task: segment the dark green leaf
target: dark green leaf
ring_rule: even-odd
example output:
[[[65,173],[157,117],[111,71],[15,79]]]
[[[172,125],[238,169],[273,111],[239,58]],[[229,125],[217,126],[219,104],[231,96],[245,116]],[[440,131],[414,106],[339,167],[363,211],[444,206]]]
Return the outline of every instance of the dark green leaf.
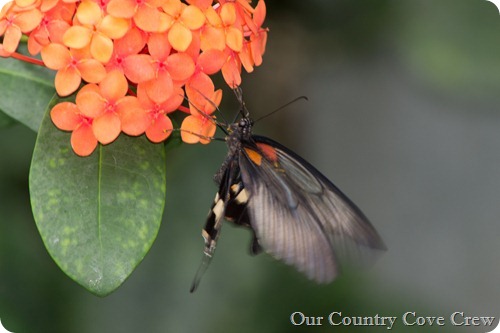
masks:
[[[130,137],[122,135],[114,142],[105,146],[99,146],[91,156],[83,158],[75,155],[70,146],[70,134],[59,131],[52,123],[48,110],[39,131],[30,171],[30,192],[32,208],[36,223],[46,247],[50,254],[63,271],[74,280],[96,295],[103,296],[110,293],[120,286],[140,262],[149,250],[158,232],[165,202],[165,181],[166,167],[164,146],[160,144],[153,144],[143,137]]]
[[[10,117],[0,110],[0,128],[3,128],[8,127],[15,123],[15,120],[14,120]]]
[[[43,113],[55,92],[54,85],[54,72],[42,67],[30,64],[14,59],[0,57],[0,110],[12,118],[17,120],[37,132],[43,117]]]

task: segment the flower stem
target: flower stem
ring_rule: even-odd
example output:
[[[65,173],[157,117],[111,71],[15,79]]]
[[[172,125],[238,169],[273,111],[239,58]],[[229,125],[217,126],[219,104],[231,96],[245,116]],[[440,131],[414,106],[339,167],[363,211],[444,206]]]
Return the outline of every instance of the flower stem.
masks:
[[[41,66],[45,66],[43,62],[41,60],[29,57],[25,55],[15,52],[11,54],[10,57],[23,61],[37,65]]]

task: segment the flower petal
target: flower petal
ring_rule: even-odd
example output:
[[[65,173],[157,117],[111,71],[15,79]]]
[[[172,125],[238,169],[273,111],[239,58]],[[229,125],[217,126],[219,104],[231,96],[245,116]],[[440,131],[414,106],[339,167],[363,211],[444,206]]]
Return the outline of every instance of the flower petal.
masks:
[[[165,1],[162,5],[162,8],[166,14],[167,14],[172,17],[176,17],[181,13],[183,4],[182,4],[180,0],[167,0],[169,1]]]
[[[76,17],[82,25],[94,25],[98,23],[102,16],[103,12],[99,5],[95,2],[87,0],[85,0],[80,3],[76,12]]]
[[[62,69],[58,71],[55,77],[55,86],[57,93],[61,96],[67,96],[71,94],[77,90],[80,85],[81,81],[81,77],[77,70],[73,67],[68,67]]]
[[[71,55],[69,49],[63,45],[52,43],[44,47],[41,52],[41,56],[44,63],[47,67],[54,70],[58,70],[63,68],[69,64],[71,60]]]
[[[168,33],[168,39],[173,48],[178,51],[182,52],[186,50],[190,44],[192,39],[192,32],[188,28],[177,22],[173,24]]]
[[[15,21],[16,25],[20,28],[23,33],[27,33],[31,31],[37,27],[40,23],[43,17],[42,13],[37,9],[33,9],[28,11],[23,12],[16,16]]]
[[[128,20],[121,18],[114,17],[110,15],[106,15],[98,25],[98,30],[108,37],[113,39],[117,39],[121,38],[126,34],[129,29],[130,25]]]
[[[93,132],[98,141],[103,144],[107,144],[110,143],[116,139],[120,133],[121,129],[120,119],[118,115],[114,112],[105,112],[100,116],[94,119],[92,126]]]
[[[186,6],[181,15],[181,20],[184,25],[188,28],[192,30],[196,30],[200,28],[205,22],[205,17],[202,11],[198,7],[191,5],[187,6],[187,8]]]
[[[118,18],[132,18],[136,12],[137,6],[137,1],[133,0],[110,0],[106,7],[107,12],[112,15]]]
[[[171,78],[169,74],[165,72],[160,72],[157,78],[155,79],[144,82],[143,85],[146,90],[147,94],[151,100],[158,104],[159,104],[167,100],[171,95],[173,91],[173,83]]]
[[[200,140],[200,136],[196,135],[199,131],[202,125],[201,123],[201,119],[192,115],[188,115],[183,121],[181,125],[181,138],[183,142],[190,144],[198,143]]]
[[[205,10],[212,4],[213,0],[187,0],[186,2],[199,8],[203,10]]]
[[[214,122],[206,121],[203,127],[201,132],[205,137],[206,138],[201,137],[199,141],[199,142],[203,144],[207,144],[211,142],[211,138],[213,138],[217,128]]]
[[[236,52],[240,52],[242,48],[243,44],[243,36],[242,31],[234,27],[230,27],[226,29],[226,43],[229,48]]]
[[[94,151],[97,146],[97,140],[92,130],[92,126],[84,122],[81,126],[74,131],[71,136],[71,144],[74,151],[77,155],[82,156],[89,156]]]
[[[190,115],[184,119],[181,125],[181,136],[182,140],[186,143],[195,143],[199,142],[203,144],[211,143],[211,139],[215,133],[216,129],[216,125],[208,119],[196,116]]]
[[[105,63],[109,61],[112,55],[113,51],[113,43],[111,39],[103,34],[99,33],[94,33],[90,46],[90,51],[93,57],[103,63]]]
[[[223,66],[221,70],[224,79],[227,84],[233,89],[237,87],[241,84],[241,63],[234,56],[230,56],[227,61]]]
[[[195,65],[192,59],[188,54],[179,52],[173,54],[168,57],[167,62],[168,70],[173,80],[177,81],[181,81],[186,80],[193,75],[195,69]]]
[[[106,105],[106,100],[100,95],[98,86],[94,84],[89,84],[80,89],[76,97],[76,103],[79,108],[81,113],[87,117],[94,118],[100,115],[104,112]]]
[[[64,33],[63,37],[63,41],[64,45],[72,48],[79,49],[83,48],[89,44],[91,40],[92,35],[92,31],[86,27],[80,26],[72,26]]]
[[[160,13],[157,9],[149,6],[145,4],[139,7],[134,17],[134,21],[137,26],[141,29],[147,32],[159,32],[162,24],[162,20],[163,20],[162,16],[167,16],[163,13]]]
[[[174,87],[174,90],[170,97],[164,102],[161,105],[162,110],[166,112],[167,113],[173,112],[173,111],[177,110],[184,100],[184,90],[180,87]]]
[[[261,27],[265,19],[266,13],[266,8],[265,1],[263,0],[259,0],[258,4],[257,5],[253,14],[253,20],[255,24],[257,27]]]
[[[172,122],[169,117],[161,113],[146,130],[146,135],[149,140],[155,143],[161,142],[165,140],[169,137],[172,132],[173,127]]]
[[[80,123],[81,117],[79,113],[79,110],[76,104],[69,102],[61,102],[53,107],[50,113],[51,119],[56,127],[62,130],[67,131],[73,131],[78,125]]]
[[[135,55],[131,55],[125,58],[122,63],[124,72],[126,76],[131,82],[136,83],[144,82],[153,79],[155,76],[155,70],[152,63],[153,61],[150,55],[143,54],[139,54]]]
[[[98,83],[103,80],[106,75],[106,70],[104,66],[98,61],[94,59],[85,59],[78,63],[77,67],[80,72],[82,78],[86,81],[90,83]]]
[[[148,126],[150,125],[150,120],[145,110],[141,108],[139,103],[136,97],[130,96],[123,98],[131,101],[129,102],[119,103],[119,113],[121,124],[121,130],[125,133],[132,136],[137,136],[143,134]]]
[[[19,27],[12,25],[7,28],[4,35],[3,40],[3,45],[4,51],[10,54],[16,51],[17,48],[19,44],[19,42],[22,36],[22,33]]]
[[[253,67],[254,63],[253,62],[253,58],[251,53],[250,44],[246,43],[243,47],[241,51],[238,55],[241,62],[243,66],[248,73],[250,73],[253,71]]]
[[[138,28],[134,27],[129,30],[122,38],[115,40],[114,45],[114,49],[117,54],[121,56],[125,56],[129,55],[138,54],[144,47],[146,43],[146,34]]]
[[[262,55],[264,55],[267,38],[267,33],[268,32],[264,31],[260,33],[259,33],[258,37],[251,36],[251,43],[250,41],[251,52],[255,66],[258,66],[262,64]]]
[[[201,38],[201,49],[203,50],[216,49],[222,51],[226,48],[225,34],[224,30],[225,29],[208,26],[202,29]]]
[[[113,71],[108,73],[105,78],[101,82],[99,86],[100,90],[103,97],[110,102],[116,102],[121,98],[125,96],[128,90],[128,84],[126,79],[124,75],[118,70]]]
[[[229,26],[234,24],[236,20],[236,10],[234,4],[234,3],[229,2],[222,5],[220,12],[220,16],[224,25]]]
[[[210,77],[206,74],[202,72],[198,72],[198,73],[194,75],[185,87],[187,98],[191,107],[192,105],[196,109],[202,109],[206,103],[208,98],[213,95],[215,87]]]
[[[205,73],[209,75],[215,74],[221,69],[227,58],[226,54],[219,50],[213,49],[209,49],[200,54],[197,63],[198,67]]]
[[[149,53],[153,58],[158,60],[163,61],[170,55],[172,47],[168,41],[168,33],[152,33],[149,37],[147,44],[148,46]]]

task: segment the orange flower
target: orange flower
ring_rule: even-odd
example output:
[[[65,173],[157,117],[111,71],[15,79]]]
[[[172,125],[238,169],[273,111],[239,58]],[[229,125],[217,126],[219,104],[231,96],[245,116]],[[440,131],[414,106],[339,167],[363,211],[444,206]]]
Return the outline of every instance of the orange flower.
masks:
[[[82,114],[77,105],[70,102],[62,102],[53,107],[50,114],[53,122],[59,129],[66,131],[72,131],[71,138],[71,143],[73,151],[80,156],[88,156],[94,151],[97,145],[97,140],[92,130],[92,119]]]
[[[241,84],[241,61],[238,55],[233,51],[227,50],[227,59],[221,70],[225,81],[229,86],[233,89],[237,87]]]
[[[122,129],[119,113],[125,112],[128,108],[138,113],[140,112],[136,97],[126,95],[128,88],[127,80],[121,72],[115,70],[107,74],[105,78],[101,81],[99,85],[89,84],[83,87],[76,96],[76,103],[82,113],[86,116],[93,119],[92,128],[95,136],[100,143],[107,144],[115,140]],[[133,129],[133,135],[137,135],[138,129]]]
[[[212,4],[213,0],[186,0],[187,3],[191,5],[195,6],[201,9],[201,10],[205,10]]]
[[[107,71],[118,70],[122,71],[130,82],[137,83],[144,82],[153,79],[155,76],[155,70],[153,66],[153,60],[151,56],[147,54],[138,54],[142,51],[146,44],[146,34],[137,28],[132,28],[121,38],[115,41],[113,54],[110,60],[106,65]]]
[[[168,23],[169,30],[168,33],[168,39],[170,43],[175,50],[183,52],[188,48],[191,43],[193,37],[192,35],[192,31],[201,28],[205,22],[205,17],[202,11],[197,7],[193,5],[187,5],[178,0],[166,0],[161,6],[169,18]]]
[[[226,48],[225,32],[222,25],[222,21],[219,15],[214,8],[208,7],[205,11],[206,20],[206,24],[202,27],[201,32],[201,46],[200,44],[202,50],[215,49],[222,51]]]
[[[214,112],[222,99],[222,90],[216,90],[211,76],[220,71],[227,84],[233,89],[241,84],[241,67],[249,72],[262,63],[267,37],[267,29],[262,27],[266,13],[265,0],[260,0],[254,9],[250,0],[92,0],[15,0],[5,5],[0,14],[0,56],[11,56],[56,70],[55,85],[58,95],[67,96],[78,90],[75,103],[63,102],[51,110],[52,121],[62,130],[73,131],[71,141],[74,150],[78,155],[87,156],[93,152],[98,143],[107,144],[116,139],[121,132],[135,136],[145,133],[151,142],[160,142],[168,138],[173,129],[169,113],[178,110],[188,113],[181,126],[183,141],[190,143],[209,143],[216,130]],[[40,53],[43,61],[14,53],[23,33],[28,36],[28,50],[32,55]],[[190,107],[181,106],[185,93]],[[88,83],[79,90],[82,80]]]
[[[161,103],[157,103],[152,100],[141,85],[138,85],[137,97],[148,116],[148,126],[145,132],[149,140],[155,143],[163,141],[169,137],[173,128],[171,120],[167,115],[175,110],[180,106],[184,99],[184,91],[179,87],[174,88],[174,93],[168,99]]]
[[[137,27],[146,32],[163,32],[167,30],[168,23],[169,19],[165,13],[159,11],[158,9],[164,1],[162,0],[111,0],[108,4],[106,9],[109,14],[119,18],[133,19],[133,20]]]
[[[262,62],[262,56],[265,51],[265,47],[267,40],[267,30],[261,28],[266,15],[266,7],[264,1],[260,0],[253,14],[252,20],[245,20],[251,24],[247,26],[251,29],[250,40],[243,48],[240,54],[240,59],[245,69],[249,73],[253,71],[253,66],[259,66]]]
[[[148,43],[148,49],[154,62],[153,65],[155,69],[155,78],[146,82],[140,84],[145,88],[148,95],[151,99],[157,103],[161,103],[167,100],[173,94],[174,84],[180,85],[189,79],[194,72],[195,68],[194,62],[190,56],[183,52],[171,53],[171,47],[166,33],[157,33],[151,34]]]
[[[61,96],[68,96],[77,90],[81,83],[82,79],[90,83],[99,83],[106,75],[106,71],[104,67],[99,61],[92,59],[87,49],[77,50],[68,50],[68,48],[60,44],[53,43],[48,45],[43,48],[41,53],[42,59],[47,67],[58,71],[55,78],[55,86],[57,93]]]
[[[203,27],[201,35],[201,49],[206,50],[214,48],[223,51],[228,47],[233,51],[240,52],[243,44],[243,34],[241,25],[237,18],[237,13],[235,4],[233,2],[229,2],[222,5],[218,11],[210,7],[205,11],[205,13],[208,23]]]
[[[8,54],[15,52],[21,38],[22,34],[30,32],[38,26],[42,19],[42,15],[40,11],[35,8],[27,10],[18,7],[12,3],[7,3],[2,9],[0,13],[0,36],[3,35],[3,50]]]
[[[47,45],[50,43],[57,43],[62,44],[62,37],[65,31],[70,28],[71,19],[76,8],[75,4],[66,4],[62,4],[54,7],[48,11],[42,10],[43,17],[40,23],[30,34],[28,40],[28,51],[33,55],[37,54],[41,51],[42,47]]]
[[[222,98],[222,91],[221,89],[214,91],[213,83],[211,84],[211,80],[206,76],[210,82],[206,82],[202,84],[198,81],[194,84],[186,86],[186,94],[187,94],[190,107],[190,112],[191,114],[184,119],[181,125],[181,137],[184,143],[199,143],[206,144],[210,142],[216,130],[216,125],[214,120],[211,115],[218,107]]]
[[[80,4],[76,12],[76,22],[80,25],[74,25],[67,30],[63,36],[63,42],[66,46],[77,49],[80,49],[90,45],[90,50],[92,57],[105,64],[111,57],[113,50],[113,43],[112,39],[117,39],[123,37],[129,29],[129,23],[127,19],[114,17],[110,15],[106,15],[101,7],[96,3],[89,0],[83,0]]]
[[[225,33],[226,45],[231,49],[236,52],[240,52],[243,44],[243,34],[240,26],[237,21],[236,8],[234,3],[228,2],[221,6],[220,13],[221,20],[223,25],[225,29]]]

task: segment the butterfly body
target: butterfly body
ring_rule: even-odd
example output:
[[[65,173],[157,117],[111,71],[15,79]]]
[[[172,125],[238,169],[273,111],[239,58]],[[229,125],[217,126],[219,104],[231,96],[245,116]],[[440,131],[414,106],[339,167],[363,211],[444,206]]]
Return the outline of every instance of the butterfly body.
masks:
[[[331,282],[340,272],[334,244],[347,238],[358,245],[376,249],[386,249],[383,241],[361,210],[330,181],[309,163],[289,149],[269,138],[252,134],[252,122],[245,108],[241,118],[226,128],[228,151],[226,158],[214,179],[219,188],[202,232],[205,242],[204,252],[205,259],[197,274],[191,290],[196,289],[200,279],[214,253],[221,228],[224,219],[251,230],[253,237],[250,249],[252,254],[266,252],[303,272],[307,277],[319,283]]]

